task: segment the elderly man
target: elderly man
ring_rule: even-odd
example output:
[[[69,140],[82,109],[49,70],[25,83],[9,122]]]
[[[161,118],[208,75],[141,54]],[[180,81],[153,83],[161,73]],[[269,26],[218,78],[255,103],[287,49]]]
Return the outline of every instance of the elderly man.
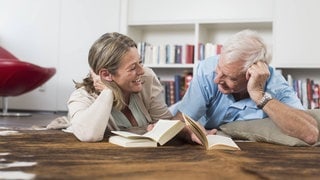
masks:
[[[268,117],[272,119],[277,126],[286,134],[300,139],[309,144],[313,144],[317,141],[319,134],[316,120],[305,112],[301,103],[294,91],[287,83],[283,76],[268,65],[271,59],[268,55],[267,47],[260,36],[256,32],[249,30],[244,30],[237,33],[228,40],[223,46],[221,55],[208,58],[200,62],[198,66],[188,90],[182,100],[175,106],[177,113],[174,119],[182,119],[181,112],[186,114],[201,124],[205,129],[210,130],[206,133],[214,133],[219,126],[226,123],[243,120],[262,118]],[[199,140],[186,128],[187,137],[199,143]]]

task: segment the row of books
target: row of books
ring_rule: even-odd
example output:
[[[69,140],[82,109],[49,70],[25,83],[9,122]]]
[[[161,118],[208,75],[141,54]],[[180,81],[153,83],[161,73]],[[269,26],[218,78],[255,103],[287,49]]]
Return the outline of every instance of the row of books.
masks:
[[[175,44],[174,45],[170,44],[162,45],[153,45],[149,43],[145,42],[138,42],[138,50],[141,56],[142,60],[144,64],[193,64],[195,57],[195,46],[192,44],[179,45]],[[222,46],[218,44],[206,43],[207,44],[199,43],[198,48],[198,56],[200,61],[208,57],[213,55],[220,54]]]
[[[319,109],[320,107],[320,91],[319,89],[320,85],[314,81],[315,80],[309,78],[303,79],[293,79],[291,75],[289,74],[288,73],[287,78],[288,82],[290,86],[292,86],[295,91],[296,91],[297,95],[301,101],[303,105],[306,109]]]
[[[165,81],[161,80],[162,85],[164,86],[165,92],[165,100],[168,106],[170,106],[174,104],[179,101],[183,97],[185,93],[188,88],[193,76],[192,73],[193,72],[187,72],[182,75],[178,74],[174,75],[174,80],[167,80]]]
[[[290,73],[287,77],[288,82],[290,86],[292,86],[301,102],[306,109],[319,109],[320,107],[320,84],[316,83],[315,82],[315,81],[309,78],[303,79],[293,79]],[[192,79],[192,72],[188,72],[180,76],[179,74],[174,75],[174,80],[161,81],[164,87],[165,91],[165,100],[168,106],[169,106],[179,101],[184,95]]]
[[[221,52],[222,45],[221,44],[205,43],[207,44],[199,43],[198,54],[199,60],[202,60],[207,58],[208,57],[220,54]]]

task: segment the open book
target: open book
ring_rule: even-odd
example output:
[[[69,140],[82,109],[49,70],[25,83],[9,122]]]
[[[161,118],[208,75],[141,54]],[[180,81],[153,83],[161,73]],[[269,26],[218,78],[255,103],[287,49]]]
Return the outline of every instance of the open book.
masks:
[[[166,120],[160,119],[155,125],[152,130],[142,135],[137,134],[125,131],[110,131],[115,134],[117,135],[109,137],[109,142],[120,146],[127,147],[157,147],[158,144],[163,145],[171,139],[176,135],[183,129],[185,125],[182,121],[178,120]]]
[[[192,119],[188,116],[184,114],[182,114],[186,124],[191,130],[198,138],[200,140],[202,144],[207,150],[212,149],[221,149],[236,150],[240,150],[240,149],[236,143],[230,138],[225,136],[217,135],[206,135],[203,131],[198,123],[197,123]]]

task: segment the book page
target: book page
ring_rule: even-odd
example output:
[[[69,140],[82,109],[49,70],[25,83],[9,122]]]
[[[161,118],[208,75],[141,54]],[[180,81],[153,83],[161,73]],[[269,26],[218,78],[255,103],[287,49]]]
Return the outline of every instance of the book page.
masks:
[[[165,144],[165,143],[171,139],[182,130],[185,125],[182,121],[178,120],[162,120],[162,119],[157,122],[152,130],[144,134],[143,136],[148,137],[156,141],[161,145]]]
[[[191,130],[198,138],[201,142],[204,147],[208,150],[209,149],[231,149],[235,150],[236,149],[240,150],[240,149],[237,145],[231,138],[219,135],[206,135],[203,131],[199,124],[188,116],[184,114],[182,114],[186,124]]]
[[[219,135],[207,135],[208,143],[208,149],[227,149],[236,150],[240,150],[240,148],[238,146],[231,138]]]
[[[115,136],[111,136],[109,139],[109,143],[115,144],[124,147],[157,147],[157,142],[154,141],[150,139],[145,139],[141,138],[137,139],[128,138],[116,135]]]
[[[185,125],[182,121],[178,120],[166,120],[160,119],[155,125],[152,130],[142,135],[137,134],[125,131],[110,131],[113,133],[119,135],[123,137],[134,139],[144,138],[145,139],[151,139],[157,142],[161,145],[165,144],[165,143],[171,139],[182,130]]]
[[[110,131],[113,133],[119,135],[123,137],[135,139],[133,138],[144,138],[151,139],[148,137],[143,136],[145,135],[141,135],[125,131]]]
[[[206,136],[202,130],[200,126],[199,128],[200,125],[188,116],[182,113],[182,115],[184,119],[186,124],[191,130],[198,138],[201,142],[204,147],[208,148],[208,142]]]

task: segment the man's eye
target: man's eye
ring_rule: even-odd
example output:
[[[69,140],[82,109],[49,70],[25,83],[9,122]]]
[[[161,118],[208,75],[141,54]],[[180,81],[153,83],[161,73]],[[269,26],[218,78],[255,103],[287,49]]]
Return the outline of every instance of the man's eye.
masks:
[[[230,78],[230,80],[236,82],[237,80],[237,78]]]

